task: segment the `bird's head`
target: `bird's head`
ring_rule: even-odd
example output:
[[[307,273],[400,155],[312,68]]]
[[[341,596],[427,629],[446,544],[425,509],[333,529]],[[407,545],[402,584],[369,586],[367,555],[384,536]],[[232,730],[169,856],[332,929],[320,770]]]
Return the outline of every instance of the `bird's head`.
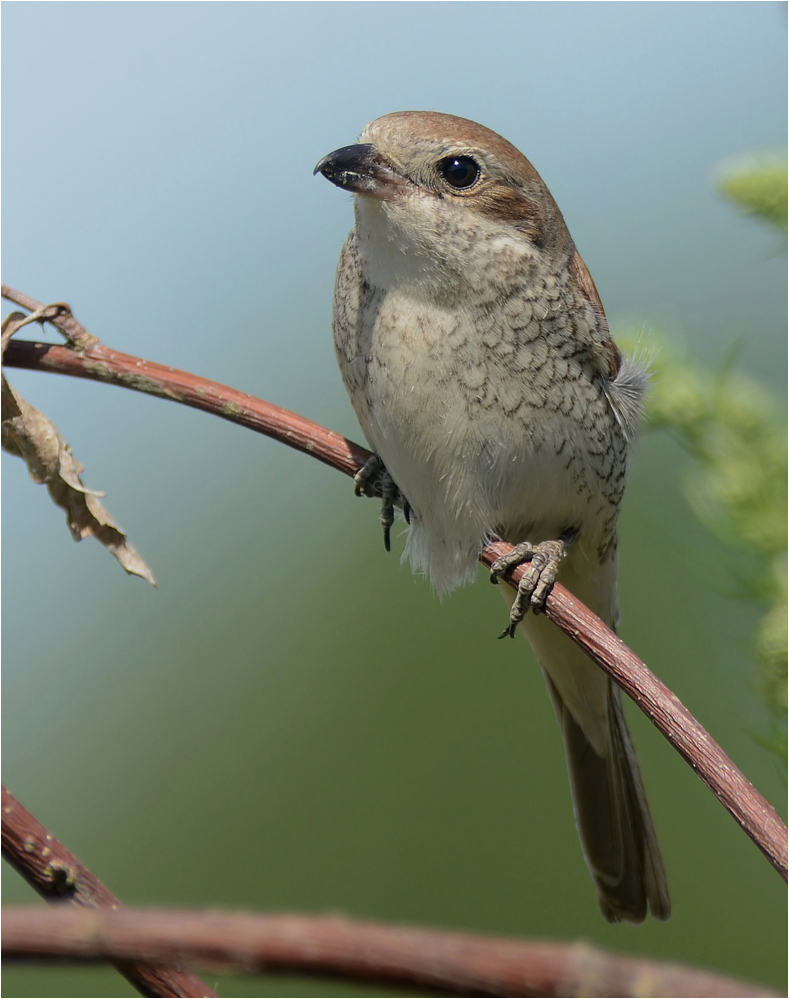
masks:
[[[529,263],[544,262],[553,273],[564,268],[574,253],[573,243],[556,203],[534,167],[514,146],[492,131],[470,120],[433,112],[397,112],[375,120],[363,130],[358,144],[341,148],[325,156],[314,168],[334,184],[356,195],[357,230],[361,252],[373,279],[396,280],[398,275],[429,285],[463,283],[470,288],[510,281],[513,268],[522,273]]]

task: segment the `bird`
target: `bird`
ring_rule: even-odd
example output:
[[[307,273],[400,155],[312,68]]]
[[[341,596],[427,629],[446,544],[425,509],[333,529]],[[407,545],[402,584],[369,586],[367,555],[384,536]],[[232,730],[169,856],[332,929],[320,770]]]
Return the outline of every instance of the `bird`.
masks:
[[[628,451],[641,417],[648,375],[614,343],[597,289],[548,188],[527,158],[501,135],[471,120],[430,110],[387,113],[364,127],[358,142],[323,156],[314,171],[353,196],[355,224],[341,251],[334,289],[332,329],[341,376],[373,456],[356,477],[356,494],[381,496],[385,547],[397,509],[409,524],[404,557],[443,594],[473,579],[481,550],[495,538],[514,545],[512,555],[496,561],[490,575],[494,582],[520,563],[529,563],[512,603],[505,637],[523,629],[542,669],[563,737],[577,829],[603,914],[611,922],[641,923],[648,914],[665,921],[671,910],[665,871],[632,740],[625,721],[619,688],[540,612],[556,578],[612,628],[617,626],[617,520],[623,495]]]

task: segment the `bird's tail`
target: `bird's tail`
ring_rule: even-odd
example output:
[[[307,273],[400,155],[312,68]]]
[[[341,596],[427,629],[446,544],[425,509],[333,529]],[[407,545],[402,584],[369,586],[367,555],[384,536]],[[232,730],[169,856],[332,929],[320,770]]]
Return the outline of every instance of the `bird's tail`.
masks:
[[[635,753],[622,710],[620,691],[608,680],[608,753],[599,755],[566,705],[552,680],[544,671],[563,735],[577,826],[584,854],[597,890],[601,908],[608,921],[643,922],[648,910],[659,920],[669,919],[671,908],[664,868]]]
[[[583,852],[596,887],[602,912],[611,921],[642,922],[649,910],[656,919],[669,919],[671,909],[666,877],[636,755],[624,717],[620,691],[569,637],[549,622],[544,615],[528,614],[521,623],[544,674],[557,713],[564,742],[576,821]],[[569,556],[562,562],[563,582],[579,598],[613,628],[616,622],[616,558],[597,565],[582,558]]]

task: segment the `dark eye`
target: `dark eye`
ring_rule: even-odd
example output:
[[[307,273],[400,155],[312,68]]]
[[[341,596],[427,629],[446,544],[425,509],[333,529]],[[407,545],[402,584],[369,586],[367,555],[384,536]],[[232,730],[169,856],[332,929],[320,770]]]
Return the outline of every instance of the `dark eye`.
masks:
[[[453,187],[459,189],[469,188],[478,180],[481,171],[479,165],[473,158],[466,156],[458,156],[456,157],[448,157],[440,162],[439,171],[442,177]]]

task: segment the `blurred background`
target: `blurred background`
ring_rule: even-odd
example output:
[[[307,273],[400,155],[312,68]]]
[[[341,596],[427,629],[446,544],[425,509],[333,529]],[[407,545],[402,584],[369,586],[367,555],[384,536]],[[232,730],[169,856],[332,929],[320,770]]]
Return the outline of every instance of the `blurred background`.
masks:
[[[63,517],[17,459],[3,455],[4,780],[9,789],[125,902],[325,912],[522,936],[587,939],[605,947],[708,967],[785,988],[786,905],[782,881],[696,777],[635,709],[629,712],[669,873],[675,913],[668,925],[610,926],[601,917],[575,834],[560,734],[526,642],[497,642],[505,605],[484,579],[442,602],[382,545],[376,503],[354,500],[350,481],[302,455],[205,414],[118,388],[12,370],[16,389],[53,419],[160,582],[157,590],[125,574],[95,540],[73,544]],[[393,110],[431,108],[479,120],[517,144],[545,178],[594,277],[615,330],[668,331],[698,362],[718,369],[731,358],[785,401],[786,262],[782,237],[739,213],[716,193],[715,174],[729,157],[785,147],[786,6],[778,3],[39,3],[3,6],[3,281],[44,302],[67,300],[82,323],[111,347],[210,377],[270,400],[362,441],[332,355],[330,308],[336,258],[352,220],[351,199],[311,172],[324,153],[354,141],[365,122]],[[621,526],[622,636],[681,698],[764,794],[784,813],[785,777],[762,741],[770,729],[752,649],[761,607],[740,597],[732,555],[698,524],[681,493],[689,460],[668,433],[648,433],[636,451]],[[133,990],[112,971],[7,969],[4,996],[125,996]],[[220,980],[224,996],[408,995],[407,991],[291,977]],[[6,867],[5,900],[30,901],[34,893]]]

